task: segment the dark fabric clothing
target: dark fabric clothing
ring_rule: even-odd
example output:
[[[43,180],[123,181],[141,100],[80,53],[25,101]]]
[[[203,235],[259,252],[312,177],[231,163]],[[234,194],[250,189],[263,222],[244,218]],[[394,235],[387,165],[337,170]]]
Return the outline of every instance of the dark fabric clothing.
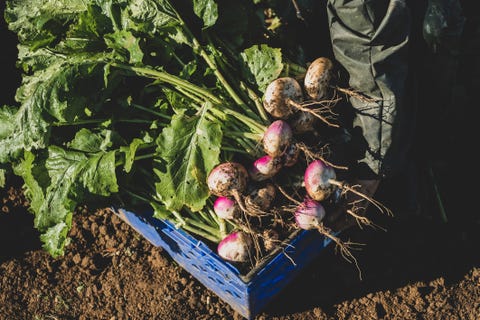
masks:
[[[364,146],[357,161],[356,174],[360,179],[383,178],[397,174],[405,167],[411,144],[415,117],[415,102],[411,99],[412,93],[407,86],[409,73],[408,47],[411,28],[411,14],[404,0],[379,1],[371,0],[327,0],[327,10],[332,46],[335,59],[341,64],[348,74],[350,87],[374,99],[374,103],[351,97],[350,102],[355,111],[352,124],[352,131],[355,147]],[[358,139],[364,139],[364,143],[358,143]]]

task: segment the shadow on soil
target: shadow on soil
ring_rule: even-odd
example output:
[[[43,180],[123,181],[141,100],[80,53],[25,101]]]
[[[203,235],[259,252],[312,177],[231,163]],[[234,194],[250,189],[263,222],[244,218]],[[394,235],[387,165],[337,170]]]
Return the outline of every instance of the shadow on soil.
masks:
[[[353,229],[343,234],[343,239],[366,244],[361,250],[355,252],[362,275],[362,281],[354,264],[349,263],[336,253],[333,246],[326,250],[274,299],[266,309],[265,313],[274,316],[297,313],[317,307],[333,316],[336,304],[380,291],[393,291],[406,285],[419,282],[427,295],[433,289],[428,282],[440,277],[444,278],[446,286],[459,282],[472,267],[480,265],[480,258],[477,254],[476,244],[480,243],[480,236],[478,232],[480,225],[480,219],[467,209],[467,204],[457,201],[461,196],[460,191],[442,190],[450,196],[444,199],[449,222],[443,222],[437,202],[426,203],[420,212],[414,213],[394,209],[395,216],[392,218],[379,216],[378,212],[371,212],[371,219],[388,231],[368,229]],[[387,193],[401,194],[391,185],[387,185],[384,189]],[[429,198],[433,198],[434,194],[428,194]],[[389,202],[384,198],[384,204]]]

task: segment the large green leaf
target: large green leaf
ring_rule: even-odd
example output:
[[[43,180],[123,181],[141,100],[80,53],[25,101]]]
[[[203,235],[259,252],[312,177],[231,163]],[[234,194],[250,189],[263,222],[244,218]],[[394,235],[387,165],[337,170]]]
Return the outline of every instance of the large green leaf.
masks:
[[[218,8],[216,2],[213,0],[193,0],[193,6],[195,14],[202,19],[204,27],[205,28],[211,27],[217,21],[218,15]]]
[[[30,66],[40,67],[36,62],[49,60],[49,64],[45,69],[37,70],[32,76],[24,76],[22,85],[17,91],[16,99],[22,104],[13,116],[7,109],[3,109],[0,118],[1,123],[8,117],[10,124],[5,129],[8,135],[2,130],[0,137],[0,162],[6,162],[18,158],[22,150],[44,149],[49,143],[52,121],[66,122],[73,121],[78,118],[86,117],[84,112],[85,108],[94,106],[102,101],[104,92],[104,65],[103,56],[73,56],[68,59],[55,58],[53,54],[45,51],[41,55],[37,53],[33,56],[24,55],[22,62]],[[91,87],[97,88],[92,92]]]
[[[138,147],[145,143],[142,139],[136,138],[134,138],[128,146],[124,146],[120,147],[120,151],[124,153],[125,155],[124,172],[128,173],[131,171],[135,157]]]
[[[269,83],[278,78],[283,68],[281,49],[269,47],[267,44],[263,44],[261,45],[255,45],[244,50],[241,55],[248,68],[247,69],[254,78],[256,84],[257,84],[260,91],[264,92]]]
[[[63,36],[67,22],[74,19],[78,14],[87,10],[87,5],[89,1],[85,0],[15,0],[6,2],[5,19],[7,21],[9,29],[15,32],[18,36],[20,42],[25,44],[28,43],[31,48],[37,48],[46,46],[53,42],[59,37]]]
[[[144,32],[155,33],[163,29],[179,26],[181,22],[179,20],[176,12],[169,2],[164,0],[130,0],[123,16],[128,27],[130,27]]]
[[[12,133],[14,129],[14,125],[13,121],[17,108],[12,107],[8,106],[3,106],[0,110],[0,139],[4,138],[8,136]]]
[[[22,160],[14,166],[14,173],[23,178],[25,193],[30,202],[30,209],[34,212],[39,212],[45,200],[45,195],[46,189],[50,183],[50,179],[47,171],[42,163],[35,156],[32,152],[26,151],[25,152]]]
[[[203,112],[193,117],[188,117],[183,114],[179,114],[174,116],[169,127],[165,128],[157,140],[158,167],[154,170],[159,180],[156,184],[157,195],[164,204],[168,210],[179,210],[184,206],[190,207],[194,212],[203,208],[209,195],[206,180],[208,174],[219,161],[220,147],[222,139],[222,132],[219,124],[206,119],[206,112],[204,108]]]
[[[69,242],[68,234],[71,228],[72,217],[72,213],[70,212],[65,217],[64,221],[54,225],[46,230],[43,234],[40,235],[40,239],[43,243],[43,249],[50,253],[54,258],[64,255],[64,248]]]
[[[54,256],[62,255],[64,246],[67,240],[66,233],[71,225],[71,217],[79,200],[83,198],[84,190],[88,190],[90,193],[105,196],[118,191],[118,187],[115,172],[115,151],[86,154],[82,152],[65,150],[52,145],[49,149],[49,156],[45,165],[51,180],[51,182],[46,189],[44,198],[40,205],[31,208],[35,211],[35,227],[42,232],[42,239],[45,249]],[[35,192],[39,193],[38,185],[30,184],[36,187]]]
[[[135,37],[130,31],[121,30],[105,36],[105,40],[109,47],[114,49],[128,52],[128,63],[133,64],[141,63],[143,58],[143,53],[140,47],[139,43],[140,39]]]

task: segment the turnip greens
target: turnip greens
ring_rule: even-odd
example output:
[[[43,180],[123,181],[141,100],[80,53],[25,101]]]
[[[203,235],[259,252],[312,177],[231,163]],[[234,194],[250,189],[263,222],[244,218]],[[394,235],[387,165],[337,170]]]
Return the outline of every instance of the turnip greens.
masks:
[[[22,178],[35,217],[34,224],[40,232],[44,248],[55,257],[63,255],[75,208],[91,200],[108,202],[112,199],[120,200],[126,205],[146,203],[153,207],[157,217],[171,219],[187,230],[217,242],[225,235],[225,225],[212,212],[206,180],[208,174],[218,163],[231,159],[235,153],[253,159],[261,154],[258,144],[269,121],[261,102],[261,97],[268,83],[286,72],[281,49],[268,45],[263,35],[266,31],[261,18],[262,12],[254,2],[201,0],[185,1],[141,0],[8,0],[4,14],[9,27],[18,37],[18,67],[22,73],[22,82],[16,93],[17,106],[4,105],[0,110],[0,180],[4,180],[9,170]]]

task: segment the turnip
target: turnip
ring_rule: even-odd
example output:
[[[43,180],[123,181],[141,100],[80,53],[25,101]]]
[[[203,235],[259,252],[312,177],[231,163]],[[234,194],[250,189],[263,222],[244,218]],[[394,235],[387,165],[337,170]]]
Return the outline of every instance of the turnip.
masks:
[[[296,225],[302,229],[308,230],[316,228],[324,218],[326,214],[324,207],[318,202],[310,198],[306,198],[303,202],[298,205],[294,213]]]
[[[319,57],[312,62],[307,69],[304,80],[304,86],[305,90],[310,97],[315,100],[320,100],[326,96],[329,88],[332,75],[333,64],[331,60],[325,57]]]
[[[249,167],[248,173],[252,180],[257,181],[263,181],[267,179],[271,178],[277,174],[281,170],[282,166],[282,157],[273,157],[266,155],[256,159],[250,168]]]
[[[243,231],[233,231],[223,239],[219,243],[217,247],[217,252],[219,256],[226,260],[233,262],[247,262],[252,259],[253,242],[250,235]]]
[[[344,242],[323,224],[323,220],[326,215],[325,209],[321,203],[310,198],[306,197],[302,203],[298,203],[294,213],[296,226],[304,230],[316,230],[326,237],[332,240],[340,250],[343,257],[350,262],[354,262],[357,268],[360,272],[356,258],[353,255],[350,250],[354,248],[354,246],[359,244],[348,242]]]
[[[254,216],[267,215],[269,210],[272,205],[276,195],[276,190],[272,183],[268,183],[262,187],[258,187],[252,190],[245,198],[245,205],[247,209],[247,213]]]
[[[302,88],[296,79],[291,77],[281,77],[272,81],[267,87],[265,91],[263,103],[265,110],[275,118],[282,119],[286,119],[297,110],[293,107],[302,101],[303,97]]]
[[[336,179],[336,173],[333,167],[330,166],[321,160],[317,159],[317,160],[311,162],[307,167],[305,171],[304,178],[304,182],[307,193],[312,199],[317,201],[321,201],[329,197],[338,185]]]
[[[263,148],[266,154],[272,157],[276,157],[281,156],[285,152],[286,148],[290,145],[292,140],[293,134],[292,130],[290,126],[286,121],[282,120],[276,120],[269,125],[263,136],[262,140],[263,144]]]
[[[379,202],[357,190],[356,188],[347,184],[347,183],[336,180],[336,174],[335,169],[324,161],[318,159],[311,162],[307,167],[304,174],[304,183],[307,193],[313,200],[320,201],[327,199],[338,187],[344,192],[351,192],[375,205],[381,212],[386,212],[391,215],[391,211]]]
[[[248,178],[248,172],[242,164],[235,162],[225,162],[218,165],[212,170],[208,176],[207,180],[207,184],[209,189],[211,193],[217,196],[235,196],[240,193],[242,193],[246,190]]]
[[[232,220],[236,219],[240,216],[241,210],[241,209],[237,202],[233,199],[229,197],[221,196],[215,200],[215,201],[213,205],[214,212],[218,215],[217,216],[223,219]]]
[[[315,101],[321,101],[323,98],[326,102],[325,98],[327,95],[329,88],[332,88],[354,98],[369,102],[374,102],[376,99],[369,98],[354,90],[339,87],[331,84],[333,67],[334,67],[333,63],[328,57],[319,57],[312,62],[308,67],[304,79],[304,88],[308,96]]]

